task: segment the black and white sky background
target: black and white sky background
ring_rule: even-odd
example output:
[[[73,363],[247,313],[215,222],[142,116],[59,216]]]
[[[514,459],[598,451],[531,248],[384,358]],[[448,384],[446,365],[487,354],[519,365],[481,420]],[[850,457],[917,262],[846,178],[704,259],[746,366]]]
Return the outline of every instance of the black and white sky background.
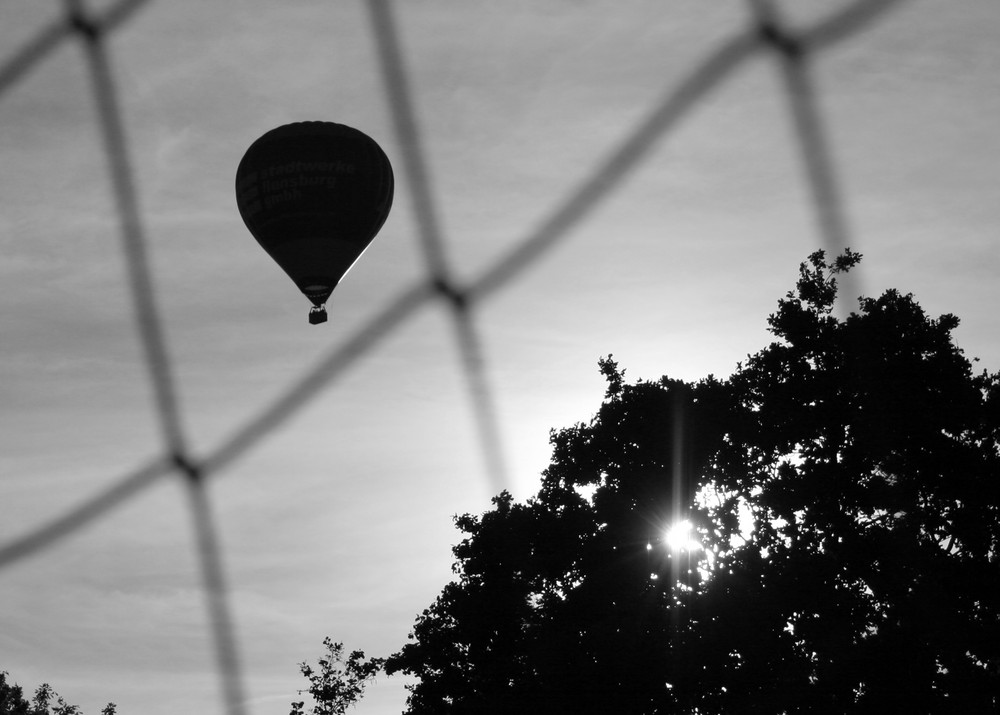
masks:
[[[414,215],[367,11],[362,1],[151,0],[110,37],[109,45],[185,428],[196,452],[207,453],[424,272]],[[739,65],[645,149],[645,157],[548,252],[475,310],[512,490],[526,498],[548,461],[548,430],[590,418],[604,393],[596,359],[611,352],[632,378],[723,376],[769,341],[764,320],[795,280],[798,263],[822,243],[777,60],[763,51]],[[303,682],[294,664],[319,656],[325,634],[379,656],[395,650],[450,575],[453,514],[485,510],[491,494],[449,315],[438,303],[417,313],[280,429],[216,477],[209,488],[221,532],[251,715],[282,712]],[[396,3],[396,18],[444,238],[456,276],[472,280],[545,221],[713,51],[750,26],[750,3],[664,0],[412,0]],[[160,436],[132,314],[116,216],[86,64],[77,42],[64,42],[0,97],[0,545],[67,509],[160,452]],[[903,1],[859,32],[817,53],[810,65],[853,249],[863,252],[860,287],[870,296],[890,287],[913,293],[930,314],[958,314],[957,343],[991,371],[1000,368],[1000,121],[1000,9],[994,0]],[[214,712],[218,688],[185,496],[179,483],[164,480],[79,535],[0,571],[0,666],[29,688],[46,679],[89,714],[113,699],[124,713]],[[234,208],[233,175],[246,146],[274,125],[319,118],[356,126],[380,142],[397,169],[396,204],[382,232],[334,295],[328,325],[306,324],[307,302],[253,241]],[[15,0],[0,4],[0,62],[63,11],[58,2]],[[382,679],[355,711],[360,715],[399,713],[405,696],[400,679]],[[789,24],[808,28],[847,2],[783,2]]]

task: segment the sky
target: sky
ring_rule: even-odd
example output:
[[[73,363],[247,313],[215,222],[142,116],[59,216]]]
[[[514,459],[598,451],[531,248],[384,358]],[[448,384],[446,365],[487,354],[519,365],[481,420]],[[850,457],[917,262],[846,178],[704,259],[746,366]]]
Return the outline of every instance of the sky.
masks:
[[[596,361],[612,352],[629,379],[722,377],[770,341],[765,322],[809,253],[824,246],[780,67],[773,53],[754,52],[675,117],[619,178],[600,169],[700,66],[750,25],[751,3],[695,0],[411,0],[393,5],[434,202],[451,268],[459,281],[474,281],[547,222],[583,186],[599,187],[558,242],[473,308],[509,489],[521,500],[532,494],[549,459],[548,431],[590,419],[605,390]],[[113,32],[108,46],[184,431],[195,456],[215,449],[425,274],[413,202],[367,6],[361,1],[149,0]],[[249,714],[283,713],[305,683],[296,663],[319,658],[325,636],[382,657],[400,648],[416,618],[451,577],[454,514],[486,511],[493,490],[449,312],[438,302],[426,305],[320,390],[299,411],[212,478],[208,488],[220,538]],[[120,232],[87,64],[78,41],[66,40],[2,89],[0,108],[0,549],[162,454],[160,429],[134,317]],[[1000,200],[1000,10],[994,0],[921,0],[897,3],[861,30],[813,55],[809,67],[850,247],[864,255],[857,287],[870,296],[892,287],[913,294],[930,315],[959,315],[956,341],[981,369],[1000,370]],[[92,715],[112,699],[122,714],[224,713],[187,497],[178,479],[161,479],[86,528],[0,570],[0,667],[28,689],[44,681]],[[250,142],[275,125],[318,118],[355,126],[379,141],[396,169],[396,199],[387,224],[332,297],[329,324],[309,326],[306,300],[252,239],[235,209],[234,169]],[[14,0],[0,4],[0,67],[60,15],[62,3]],[[356,709],[357,715],[387,715],[403,709],[405,679],[381,677]],[[789,26],[808,29],[848,2],[804,1],[778,5]]]

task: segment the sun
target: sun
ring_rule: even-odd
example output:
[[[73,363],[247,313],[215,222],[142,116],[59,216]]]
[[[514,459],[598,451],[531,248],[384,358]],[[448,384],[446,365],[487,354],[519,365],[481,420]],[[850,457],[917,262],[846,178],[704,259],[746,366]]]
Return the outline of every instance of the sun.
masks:
[[[693,526],[689,520],[682,520],[670,527],[665,534],[665,542],[671,550],[676,552],[683,551],[697,551],[702,549],[701,545],[692,535]]]

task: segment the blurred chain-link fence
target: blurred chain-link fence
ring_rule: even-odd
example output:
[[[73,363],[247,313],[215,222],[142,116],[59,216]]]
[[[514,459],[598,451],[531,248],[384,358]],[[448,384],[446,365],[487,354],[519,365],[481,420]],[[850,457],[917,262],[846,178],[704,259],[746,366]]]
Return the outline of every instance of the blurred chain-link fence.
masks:
[[[397,329],[432,304],[443,304],[450,313],[477,419],[486,473],[494,492],[507,484],[494,400],[484,374],[477,308],[509,287],[512,281],[553,245],[568,238],[572,229],[623,183],[651,147],[740,66],[759,54],[773,55],[797,135],[798,148],[813,201],[820,246],[836,254],[849,244],[837,180],[810,70],[826,49],[853,35],[900,3],[895,0],[859,0],[808,28],[790,31],[768,0],[752,0],[748,6],[755,21],[706,54],[656,107],[634,126],[623,142],[607,150],[590,175],[578,177],[567,199],[552,207],[542,222],[472,280],[459,283],[450,268],[448,246],[440,231],[439,197],[432,195],[422,134],[394,8],[390,0],[371,0],[365,3],[380,64],[384,88],[402,156],[396,157],[398,180],[407,185],[425,264],[425,276],[389,300],[373,319],[331,349],[318,364],[291,381],[283,395],[233,431],[229,437],[201,456],[193,453],[182,425],[169,349],[154,292],[143,217],[136,198],[135,178],[113,66],[106,47],[109,39],[156,0],[123,0],[92,12],[82,0],[65,0],[62,15],[0,60],[0,117],[5,94],[14,86],[31,80],[32,71],[66,43],[77,43],[82,50],[98,115],[120,232],[121,250],[126,258],[135,321],[159,417],[163,448],[146,463],[65,513],[0,546],[0,570],[17,560],[45,558],[46,549],[130,500],[161,479],[181,479],[187,485],[221,679],[229,713],[245,713],[241,676],[216,526],[205,487],[206,481],[262,440]]]

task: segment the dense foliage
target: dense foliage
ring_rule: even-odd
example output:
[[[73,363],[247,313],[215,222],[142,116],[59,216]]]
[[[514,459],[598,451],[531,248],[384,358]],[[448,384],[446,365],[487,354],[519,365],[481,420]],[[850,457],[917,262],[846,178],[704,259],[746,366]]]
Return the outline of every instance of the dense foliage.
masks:
[[[666,378],[630,384],[610,357],[600,363],[609,388],[594,419],[551,434],[553,456],[537,495],[522,504],[501,493],[489,513],[455,519],[465,538],[454,548],[456,578],[418,618],[409,642],[387,661],[387,670],[416,676],[407,705],[410,715],[465,713],[950,713],[994,712],[1000,705],[1000,375],[977,374],[952,339],[956,317],[929,318],[911,296],[889,291],[842,319],[833,314],[838,275],[854,267],[861,256],[848,252],[829,263],[820,251],[801,266],[799,280],[768,320],[775,342],[746,360],[729,379],[686,383]],[[687,521],[701,546],[667,544],[665,528]]]

